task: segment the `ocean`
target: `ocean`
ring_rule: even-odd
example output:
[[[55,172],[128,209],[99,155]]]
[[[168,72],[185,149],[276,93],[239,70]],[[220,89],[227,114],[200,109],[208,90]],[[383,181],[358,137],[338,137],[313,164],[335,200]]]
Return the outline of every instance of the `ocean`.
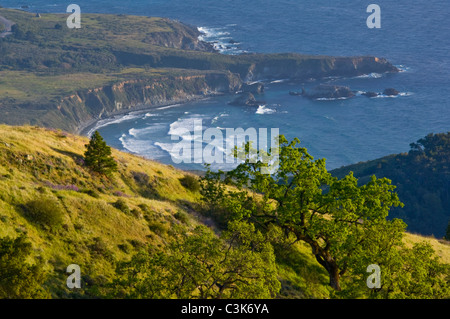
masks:
[[[239,54],[245,52],[292,52],[308,54],[343,56],[373,55],[386,58],[403,71],[397,74],[373,74],[352,78],[331,78],[321,82],[348,86],[359,92],[372,91],[381,92],[386,88],[395,88],[402,93],[398,96],[370,98],[360,95],[348,100],[311,100],[298,96],[289,95],[289,91],[299,90],[303,86],[313,86],[319,83],[297,83],[281,79],[267,83],[264,95],[258,98],[267,102],[259,107],[240,107],[227,105],[234,97],[222,96],[180,105],[174,105],[123,115],[98,123],[97,129],[111,146],[185,169],[203,169],[199,163],[174,163],[170,151],[176,141],[171,140],[171,135],[184,130],[194,131],[194,123],[201,121],[203,128],[276,128],[289,139],[298,137],[314,158],[326,158],[327,168],[331,169],[396,153],[407,152],[411,143],[428,134],[450,131],[450,7],[447,0],[409,1],[375,1],[381,7],[381,29],[369,29],[366,24],[368,4],[375,2],[348,1],[344,3],[328,0],[303,1],[295,0],[234,0],[222,1],[162,0],[158,1],[140,0],[127,1],[121,0],[76,0],[83,12],[127,14],[168,17],[196,26],[204,33],[203,40],[212,42],[224,54]],[[25,5],[30,12],[65,12],[69,3],[65,1],[6,1],[0,2],[3,7],[18,8]],[[216,165],[224,170],[229,166]]]

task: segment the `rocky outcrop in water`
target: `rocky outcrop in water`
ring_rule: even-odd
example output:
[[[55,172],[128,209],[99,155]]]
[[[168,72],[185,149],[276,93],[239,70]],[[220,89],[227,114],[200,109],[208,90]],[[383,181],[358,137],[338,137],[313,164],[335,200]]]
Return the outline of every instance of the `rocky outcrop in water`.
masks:
[[[378,95],[378,93],[370,91],[366,92],[362,92],[364,93],[360,94],[370,98],[377,97]]]
[[[264,84],[260,82],[256,82],[254,83],[244,83],[241,88],[241,91],[244,92],[249,92],[253,94],[260,94],[264,93]]]
[[[228,103],[231,105],[238,106],[258,106],[266,103],[264,102],[266,101],[258,101],[252,93],[248,92],[243,92],[245,93],[242,93],[232,101]]]
[[[399,95],[400,92],[393,88],[388,88],[383,91],[384,96],[385,95],[390,96],[395,96]]]
[[[313,99],[329,99],[350,98],[356,95],[349,87],[344,86],[330,85],[326,85],[322,84],[311,90],[307,91],[303,90],[302,93],[303,96]]]

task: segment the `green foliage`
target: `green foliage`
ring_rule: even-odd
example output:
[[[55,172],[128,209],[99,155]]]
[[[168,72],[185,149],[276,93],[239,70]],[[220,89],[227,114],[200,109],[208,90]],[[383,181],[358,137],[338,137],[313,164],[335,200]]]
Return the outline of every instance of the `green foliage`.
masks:
[[[0,238],[0,299],[6,298],[11,299],[49,298],[49,293],[43,288],[43,284],[46,278],[46,273],[44,272],[41,264],[31,265],[28,260],[32,252],[32,246],[23,235],[14,239],[8,237],[4,238]]]
[[[198,192],[200,189],[200,183],[197,177],[196,177],[189,175],[185,175],[184,177],[180,178],[180,182],[182,186],[189,190],[193,192]]]
[[[406,225],[399,219],[387,220],[391,207],[402,206],[390,180],[383,178],[379,179],[374,176],[364,185],[358,185],[358,181],[351,173],[340,179],[334,177],[325,169],[325,159],[314,160],[307,152],[305,148],[298,147],[299,139],[289,142],[281,135],[278,168],[273,174],[267,174],[266,165],[260,161],[253,162],[248,158],[234,170],[228,173],[225,179],[231,182],[239,189],[226,192],[216,184],[222,179],[208,171],[205,178],[205,195],[217,193],[221,189],[218,203],[215,197],[206,198],[205,202],[209,205],[219,205],[238,220],[251,220],[264,227],[272,225],[280,228],[288,238],[303,242],[309,245],[316,260],[329,274],[329,285],[338,292],[342,290],[341,281],[344,280],[344,288],[351,291],[362,282],[359,277],[369,264],[387,265],[387,268],[400,261],[396,257],[403,246],[402,239]],[[398,269],[390,278],[394,278],[403,270]],[[441,276],[443,272],[434,272],[434,278]],[[400,289],[407,290],[403,285]]]
[[[166,253],[151,253],[147,251],[142,251],[134,256],[131,261],[121,263],[117,269],[118,277],[115,281],[113,295],[128,298],[199,298],[203,299],[226,298],[273,298],[280,289],[280,284],[278,280],[273,250],[271,246],[260,232],[256,231],[253,225],[245,223],[232,223],[222,239],[215,236],[210,230],[203,226],[198,226],[191,235],[183,235],[175,242],[169,246]]]
[[[32,222],[44,227],[52,228],[57,227],[62,225],[64,213],[61,207],[58,202],[54,199],[49,197],[42,197],[35,199],[28,202],[24,205],[22,207],[25,217]]]
[[[411,143],[411,150],[407,153],[388,156],[380,159],[348,166],[332,171],[333,176],[341,177],[352,171],[360,180],[365,182],[370,179],[370,175],[384,176],[390,179],[397,187],[397,192],[405,204],[404,208],[394,208],[390,214],[391,218],[402,218],[408,225],[408,231],[425,235],[433,235],[441,238],[445,235],[446,227],[450,217],[450,168],[449,164],[450,152],[450,132],[448,133],[430,134],[415,143]]]
[[[86,145],[86,151],[84,155],[85,165],[97,173],[103,174],[108,176],[117,171],[117,164],[112,156],[111,148],[105,142],[98,131],[95,131],[90,140],[89,144]]]
[[[187,224],[189,220],[189,219],[186,213],[182,212],[183,211],[179,211],[174,214],[174,217],[181,222]]]
[[[224,173],[222,171],[214,172],[210,170],[210,165],[208,164],[205,166],[208,168],[204,176],[200,180],[200,187],[201,201],[205,204],[202,210],[204,215],[211,217],[218,223],[221,228],[226,228],[230,220],[225,203],[226,188],[223,182],[222,178]]]
[[[381,288],[367,289],[365,279],[368,275],[364,265],[355,276],[356,280],[352,281],[351,289],[348,289],[337,296],[348,298],[359,298],[364,297],[378,299],[444,299],[450,297],[450,291],[448,283],[450,279],[450,269],[449,265],[440,263],[431,246],[424,242],[422,243],[417,243],[411,248],[402,247],[401,249],[383,251],[383,257],[379,258],[376,264],[380,266],[381,276]]]
[[[131,213],[130,212],[130,209],[126,202],[122,199],[118,199],[117,201],[113,203],[113,206],[119,210],[127,214]]]
[[[95,191],[91,189],[82,189],[81,192],[86,194],[94,198],[100,198],[100,195]]]

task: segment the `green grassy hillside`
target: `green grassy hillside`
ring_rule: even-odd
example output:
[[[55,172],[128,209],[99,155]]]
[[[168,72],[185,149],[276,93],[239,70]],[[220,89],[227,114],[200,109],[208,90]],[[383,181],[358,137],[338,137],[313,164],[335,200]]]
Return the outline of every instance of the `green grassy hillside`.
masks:
[[[97,285],[107,282],[113,278],[117,262],[130,259],[134,253],[149,245],[157,249],[162,249],[181,233],[190,231],[198,224],[208,224],[214,229],[214,222],[198,213],[199,195],[197,188],[192,191],[183,186],[180,180],[188,173],[133,155],[113,150],[113,155],[119,165],[119,171],[110,179],[93,174],[82,165],[82,159],[88,139],[68,134],[61,131],[34,127],[12,127],[2,125],[0,131],[0,239],[7,236],[15,238],[23,233],[32,243],[34,260],[43,260],[50,275],[46,285],[55,297],[88,297],[96,293],[88,290],[72,292],[66,288],[66,266],[77,263],[82,268],[83,284]],[[326,277],[310,255],[308,247],[299,245],[292,248],[303,252],[304,260],[290,260],[288,255],[279,257],[280,280],[284,286],[279,297],[327,297]],[[27,214],[27,205],[34,201],[41,201],[44,206],[54,202],[61,211],[62,221],[43,225]]]
[[[34,127],[14,127],[2,125],[0,129],[0,238],[24,236],[32,243],[33,251],[29,262],[42,261],[49,276],[44,285],[55,298],[95,297],[99,293],[94,289],[109,282],[114,278],[116,265],[121,261],[130,260],[131,256],[144,247],[162,250],[182,233],[189,233],[198,225],[207,224],[219,234],[214,222],[201,214],[200,195],[196,187],[183,186],[182,180],[188,173],[133,155],[114,150],[113,155],[118,164],[118,171],[109,179],[90,172],[83,164],[83,155],[88,139],[56,130]],[[275,247],[278,278],[282,286],[278,298],[329,298],[332,292],[327,286],[327,275],[313,257],[310,248],[303,244],[298,243],[290,247]],[[431,244],[442,262],[450,263],[450,246],[443,241],[407,234],[405,241],[410,244],[424,240]],[[83,289],[72,291],[66,288],[66,267],[71,264],[81,265]],[[58,218],[43,219],[29,213],[39,204],[58,212]]]
[[[84,269],[83,274],[93,278],[108,278],[114,270],[114,261],[126,258],[134,251],[145,245],[164,246],[170,239],[175,225],[187,230],[198,222],[194,215],[190,215],[190,205],[196,202],[198,195],[184,188],[178,180],[186,174],[175,169],[128,154],[114,151],[114,155],[119,165],[119,172],[110,180],[92,174],[81,166],[82,156],[87,139],[68,135],[62,132],[28,127],[19,127],[15,128],[0,126],[0,237],[10,236],[15,237],[23,233],[32,241],[36,256],[46,261],[46,267],[52,274],[53,279],[50,283],[51,291],[64,293],[65,268],[72,263],[78,264]],[[56,202],[62,213],[62,222],[43,226],[28,216],[24,206],[34,200]]]

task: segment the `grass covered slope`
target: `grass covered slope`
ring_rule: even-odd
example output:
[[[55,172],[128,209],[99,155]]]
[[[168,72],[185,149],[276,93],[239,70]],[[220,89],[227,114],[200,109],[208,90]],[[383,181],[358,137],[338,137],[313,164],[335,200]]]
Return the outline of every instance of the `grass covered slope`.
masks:
[[[198,222],[190,214],[190,203],[196,202],[198,195],[181,186],[180,179],[186,175],[175,169],[115,150],[113,154],[119,165],[119,171],[109,180],[92,174],[81,166],[82,156],[87,139],[41,128],[0,126],[0,237],[16,237],[23,233],[32,241],[35,255],[46,262],[46,267],[51,273],[50,291],[65,295],[65,268],[73,263],[81,266],[85,281],[107,279],[114,271],[114,263],[118,260],[126,259],[133,251],[149,244],[159,248],[171,241],[171,235],[175,232],[189,229]],[[46,219],[41,216],[45,211]]]
[[[113,150],[113,155],[118,164],[118,171],[108,179],[91,172],[83,166],[83,155],[88,139],[76,136],[57,130],[34,127],[15,127],[0,125],[0,238],[8,237],[15,238],[24,234],[32,244],[33,250],[29,262],[42,261],[49,276],[44,286],[57,298],[96,297],[100,293],[95,289],[109,282],[114,278],[117,264],[122,261],[127,261],[145,246],[162,251],[182,233],[191,233],[196,226],[206,224],[219,233],[214,222],[201,213],[199,189],[184,181],[187,173],[134,155]],[[301,242],[288,247],[275,245],[276,266],[281,287],[278,298],[330,298],[332,293],[327,285],[327,275],[311,254],[311,248]],[[408,245],[424,240],[431,244],[442,262],[450,264],[450,245],[445,242],[406,233],[405,240]],[[72,291],[66,288],[66,267],[71,264],[78,264],[81,268],[83,289]]]
[[[32,244],[33,250],[29,262],[43,261],[49,276],[45,286],[55,298],[96,297],[98,292],[90,287],[104,284],[114,279],[117,262],[128,260],[141,249],[147,247],[162,250],[182,233],[191,232],[197,225],[206,224],[215,229],[214,222],[198,213],[200,198],[198,188],[184,182],[187,173],[134,155],[113,150],[113,156],[118,164],[118,171],[109,179],[94,174],[83,166],[83,155],[88,139],[57,130],[26,126],[17,127],[0,125],[0,238],[16,238],[24,234]],[[327,297],[326,277],[311,256],[306,246],[295,245],[292,249],[301,251],[305,259],[292,260],[287,253],[278,256],[279,279],[283,287],[279,296],[286,298]],[[70,291],[66,286],[66,267],[71,264],[77,264],[81,266],[83,290]]]

